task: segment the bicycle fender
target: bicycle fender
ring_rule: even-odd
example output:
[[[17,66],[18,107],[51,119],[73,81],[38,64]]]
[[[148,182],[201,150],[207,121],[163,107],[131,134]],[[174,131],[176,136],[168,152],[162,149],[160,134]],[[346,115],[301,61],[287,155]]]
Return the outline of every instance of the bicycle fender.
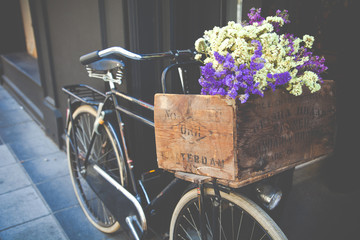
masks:
[[[147,223],[144,211],[140,204],[135,197],[107,173],[103,170],[97,165],[89,165],[86,170],[86,180],[91,187],[98,196],[104,203],[105,205],[115,217],[122,227],[126,229],[131,232],[135,239],[141,239],[141,238],[147,230]]]

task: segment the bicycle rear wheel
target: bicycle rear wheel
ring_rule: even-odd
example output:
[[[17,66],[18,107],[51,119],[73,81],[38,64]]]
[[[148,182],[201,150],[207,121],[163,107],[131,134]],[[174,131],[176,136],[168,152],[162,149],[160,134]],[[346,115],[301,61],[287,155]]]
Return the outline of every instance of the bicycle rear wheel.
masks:
[[[106,233],[113,233],[120,229],[120,225],[112,214],[93,190],[80,173],[81,166],[84,162],[87,151],[89,146],[95,120],[97,114],[95,109],[88,105],[83,105],[76,109],[73,115],[74,128],[70,123],[68,130],[67,149],[68,163],[71,177],[76,196],[79,202],[81,207],[89,221],[99,230]],[[96,164],[110,175],[122,185],[127,186],[127,178],[125,164],[122,152],[113,129],[110,123],[107,122],[102,125],[104,127],[100,130],[100,134],[96,136],[92,150],[88,160],[88,164]],[[73,130],[76,136],[76,145],[74,140]],[[79,161],[76,160],[76,152],[77,152]],[[77,146],[77,151],[74,147]]]
[[[221,202],[218,211],[218,219],[215,225],[219,234],[219,239],[235,240],[240,239],[287,239],[283,233],[273,220],[257,205],[247,198],[238,194],[221,192]],[[193,189],[185,194],[178,203],[173,213],[170,226],[170,240],[186,240],[201,239],[199,210],[197,189]],[[205,214],[206,234],[208,240],[214,239],[212,226],[213,220],[214,196],[215,198],[214,190],[210,188],[205,188],[204,204]]]

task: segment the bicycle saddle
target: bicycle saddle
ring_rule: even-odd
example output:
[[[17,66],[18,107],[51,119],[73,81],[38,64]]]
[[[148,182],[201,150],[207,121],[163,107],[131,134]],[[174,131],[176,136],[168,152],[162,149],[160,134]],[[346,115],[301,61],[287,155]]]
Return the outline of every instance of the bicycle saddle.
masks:
[[[104,58],[89,64],[87,66],[92,69],[96,71],[106,71],[111,70],[117,68],[123,68],[124,66],[124,65],[123,61],[114,59]]]

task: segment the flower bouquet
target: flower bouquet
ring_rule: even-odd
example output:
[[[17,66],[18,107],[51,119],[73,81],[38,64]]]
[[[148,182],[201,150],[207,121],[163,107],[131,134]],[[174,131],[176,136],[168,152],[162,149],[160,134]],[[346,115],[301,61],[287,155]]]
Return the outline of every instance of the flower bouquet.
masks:
[[[233,22],[222,28],[216,27],[212,30],[205,32],[204,37],[196,41],[197,59],[204,62],[199,82],[202,87],[201,94],[155,94],[154,112],[155,134],[158,164],[160,168],[219,178],[221,183],[236,188],[254,182],[311,160],[326,156],[333,151],[336,120],[336,95],[333,81],[322,80],[320,74],[327,69],[322,58],[313,55],[310,50],[315,39],[308,35],[298,38],[291,34],[279,34],[279,29],[285,24],[289,23],[287,10],[277,11],[275,16],[264,18],[260,16],[261,10],[252,9],[249,15],[250,21],[241,25]],[[250,99],[253,94],[263,96]]]
[[[261,17],[261,9],[252,8],[248,14],[249,22],[241,23],[230,22],[224,27],[215,27],[211,30],[205,31],[204,36],[195,42],[195,47],[198,53],[195,59],[203,61],[204,65],[201,69],[201,75],[199,82],[202,87],[201,94],[206,95],[221,95],[240,100],[244,104],[252,93],[263,97],[265,91],[269,89],[284,88],[292,94],[297,96],[302,94],[304,85],[309,88],[312,93],[318,91],[321,87],[322,79],[320,74],[326,70],[325,59],[315,55],[310,51],[314,41],[314,37],[305,34],[302,38],[296,37],[292,34],[279,34],[280,28],[285,24],[290,23],[287,10],[282,11],[277,10],[275,16]]]

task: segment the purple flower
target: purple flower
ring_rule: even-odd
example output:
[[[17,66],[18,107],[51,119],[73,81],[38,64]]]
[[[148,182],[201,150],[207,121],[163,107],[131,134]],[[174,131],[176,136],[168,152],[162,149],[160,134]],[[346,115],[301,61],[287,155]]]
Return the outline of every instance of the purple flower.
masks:
[[[283,85],[287,83],[291,80],[291,77],[289,72],[286,72],[282,73],[278,73],[273,75],[273,76],[275,80],[275,84],[278,85]]]
[[[230,53],[228,53],[224,60],[224,68],[229,69],[231,69],[235,67],[234,62],[235,64],[235,62]]]
[[[206,78],[206,77],[210,77],[210,76],[214,75],[215,71],[215,69],[213,69],[212,65],[213,65],[212,63],[208,63],[203,67],[201,67],[201,71],[202,75]]]
[[[229,93],[227,93],[229,97],[233,98],[234,100],[236,98],[238,94],[236,89],[234,88],[233,88],[229,91],[227,92]]]
[[[279,17],[280,17],[284,20],[284,24],[286,24],[290,23],[288,12],[287,10],[282,10],[284,11],[277,10],[276,12],[276,16]],[[272,22],[272,24],[276,32],[279,32],[280,30],[280,24],[276,22]]]
[[[220,62],[218,63],[223,64],[225,60],[225,57],[224,57],[217,52],[214,52],[214,56],[217,62]]]
[[[273,79],[276,81],[274,82],[268,81],[268,86],[270,86],[274,92],[276,88],[276,86],[284,85],[290,81],[292,77],[291,76],[289,72],[285,72],[283,73],[278,73],[272,74],[268,73],[267,76],[268,78]]]
[[[256,8],[251,8],[250,11],[250,13],[248,13],[249,20],[249,24],[252,24],[256,22],[256,24],[257,22],[260,26],[262,23],[265,19],[263,17],[262,18],[260,14],[261,12],[261,8],[255,9]]]
[[[280,17],[284,20],[284,24],[289,24],[291,21],[290,22],[289,17],[288,10],[285,9],[282,11],[278,9],[276,12],[276,16]]]
[[[291,34],[288,33],[284,35],[285,39],[287,39],[289,43],[288,47],[290,47],[290,49],[288,53],[286,54],[289,56],[291,56],[293,54],[294,50],[294,42],[297,38],[298,40],[298,37],[294,37],[294,36],[295,35]],[[296,58],[295,60],[297,60]]]
[[[320,81],[321,80],[322,80],[321,76],[319,76],[329,68],[326,66],[325,65],[325,60],[323,57],[321,58],[318,56],[311,56],[310,59],[303,64],[299,66],[297,66],[297,70],[298,70],[297,76],[301,76],[306,71],[311,71],[318,75]]]

